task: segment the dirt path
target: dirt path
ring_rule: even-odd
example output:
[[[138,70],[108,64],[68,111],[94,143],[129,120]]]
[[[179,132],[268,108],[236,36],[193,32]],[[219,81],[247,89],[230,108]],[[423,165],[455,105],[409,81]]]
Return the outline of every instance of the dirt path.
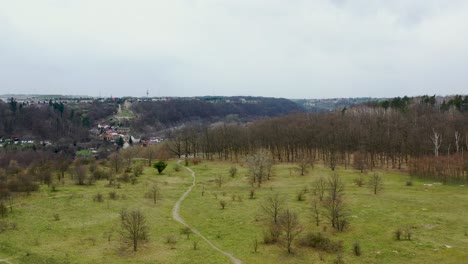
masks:
[[[14,264],[8,260],[10,259],[0,259],[0,262],[4,262],[8,264]]]
[[[191,231],[200,237],[209,244],[212,248],[226,256],[230,258],[231,262],[235,264],[240,264],[243,262],[232,255],[232,254],[222,250],[215,245],[198,231],[194,228],[190,226],[184,221],[180,215],[180,206],[182,202],[191,191],[196,184],[196,176],[194,171],[187,167],[183,166],[186,169],[190,172],[193,179],[192,185],[188,188],[186,192],[181,196],[174,206],[172,211],[172,215],[173,219],[185,226],[191,229]],[[181,161],[179,160],[179,165]]]

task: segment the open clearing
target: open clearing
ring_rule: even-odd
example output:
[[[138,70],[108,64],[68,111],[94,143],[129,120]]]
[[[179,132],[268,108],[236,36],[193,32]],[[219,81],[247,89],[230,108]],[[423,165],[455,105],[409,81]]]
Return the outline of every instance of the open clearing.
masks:
[[[197,174],[197,184],[180,205],[180,213],[185,222],[199,231],[217,247],[232,254],[245,263],[329,263],[336,259],[336,254],[323,253],[294,244],[293,254],[288,254],[285,248],[280,245],[263,245],[263,235],[266,223],[261,206],[267,196],[276,192],[284,196],[289,208],[297,212],[304,229],[303,236],[309,231],[322,231],[324,235],[333,240],[342,240],[344,247],[342,254],[345,263],[462,263],[468,259],[468,187],[457,185],[440,185],[424,186],[432,182],[413,179],[413,186],[406,186],[408,175],[395,172],[380,172],[385,180],[384,191],[374,196],[367,187],[357,187],[352,181],[360,175],[356,170],[339,168],[338,173],[346,182],[345,200],[349,210],[350,227],[344,233],[335,233],[324,218],[316,228],[311,209],[312,191],[306,193],[305,201],[297,201],[296,196],[299,191],[312,188],[312,182],[320,176],[331,175],[330,169],[318,166],[305,176],[298,176],[296,172],[290,170],[293,164],[276,164],[273,178],[256,191],[254,199],[249,199],[250,186],[246,168],[239,163],[237,176],[231,178],[228,173],[231,163],[204,160],[201,164],[189,166]],[[12,214],[2,220],[16,224],[16,229],[0,233],[0,259],[16,263],[231,263],[230,259],[212,248],[202,239],[193,233],[189,238],[180,232],[183,226],[172,218],[173,206],[192,184],[192,178],[189,171],[182,169],[178,172],[173,169],[177,161],[172,161],[163,175],[158,175],[154,169],[147,168],[136,184],[122,183],[120,188],[106,187],[107,181],[98,181],[94,186],[75,186],[70,179],[54,192],[46,186],[42,186],[40,191],[27,196],[16,198]],[[150,233],[149,241],[141,245],[135,254],[119,237],[121,208],[140,208],[147,217]],[[153,183],[159,183],[163,197],[155,205],[151,199],[144,198],[144,194]],[[399,228],[410,228],[414,234],[412,240],[395,241],[393,232]],[[354,256],[352,246],[355,241],[360,241],[362,256]],[[213,181],[219,175],[223,175],[226,181],[220,188]],[[104,197],[104,202],[94,202],[93,197],[100,192]],[[256,238],[259,242],[258,252],[254,254],[252,244]],[[109,192],[116,192],[118,199],[110,199]],[[220,200],[226,201],[226,209],[221,209]],[[177,242],[167,243],[168,239]]]

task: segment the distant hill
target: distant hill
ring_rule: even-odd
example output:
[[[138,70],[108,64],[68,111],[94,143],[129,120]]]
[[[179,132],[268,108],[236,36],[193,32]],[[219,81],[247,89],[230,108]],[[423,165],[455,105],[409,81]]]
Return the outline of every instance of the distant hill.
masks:
[[[221,97],[205,96],[207,97],[183,98],[167,98],[163,100],[138,102],[133,104],[132,109],[138,117],[135,121],[134,127],[143,127],[147,126],[160,127],[168,127],[191,121],[214,122],[221,120],[228,117],[249,120],[264,117],[271,117],[283,115],[295,112],[305,112],[304,108],[291,100],[280,98],[252,97]]]
[[[291,99],[305,109],[310,112],[322,112],[331,111],[337,109],[354,105],[359,104],[370,102],[375,102],[385,100],[383,98],[360,97],[362,98],[341,98],[319,99]]]

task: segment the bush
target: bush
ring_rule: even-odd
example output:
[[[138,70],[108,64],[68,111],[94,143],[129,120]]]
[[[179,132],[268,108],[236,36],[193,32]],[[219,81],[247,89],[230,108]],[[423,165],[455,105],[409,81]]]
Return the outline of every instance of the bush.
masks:
[[[137,177],[143,174],[143,164],[139,163],[137,164],[133,167],[133,173],[135,177]]]
[[[167,166],[167,163],[164,161],[159,161],[153,165],[153,166],[156,170],[157,168],[158,174],[162,174],[162,173]]]
[[[256,237],[253,241],[252,245],[253,247],[253,252],[256,253],[258,252],[258,241]]]
[[[406,186],[413,186],[413,182],[411,181],[407,181],[406,184]]]
[[[305,194],[303,190],[302,190],[298,192],[297,195],[297,201],[304,201],[305,199]]]
[[[273,222],[272,222],[266,231],[264,231],[263,238],[265,244],[274,244],[278,242],[281,234],[282,232],[280,225]]]
[[[201,159],[197,158],[196,158],[192,159],[192,161],[193,165],[197,165],[201,163]]]
[[[403,233],[401,229],[396,229],[394,233],[396,241],[397,240],[401,240],[402,233]]]
[[[220,200],[220,205],[222,209],[225,209],[225,207],[227,203],[225,200]]]
[[[316,233],[310,233],[305,236],[300,242],[301,245],[304,246],[315,248],[315,249],[331,253],[341,252],[343,248],[342,241],[336,241],[338,242],[333,241],[330,239],[323,236],[322,233],[318,232]]]
[[[359,242],[360,241],[356,241],[353,245],[353,251],[355,255],[356,256],[360,256],[361,254],[361,250]]]
[[[8,214],[8,209],[7,207],[3,202],[2,200],[0,203],[0,216],[3,218],[7,216]]]
[[[127,173],[122,174],[119,178],[118,176],[118,181],[127,183],[130,182],[130,175]]]
[[[181,169],[181,165],[177,164],[175,164],[174,167],[174,171],[179,172]]]
[[[355,177],[354,182],[358,187],[361,187],[365,185],[365,181],[363,177],[361,176],[358,177],[360,178],[356,178]]]
[[[93,201],[96,202],[103,202],[104,200],[104,198],[102,194],[101,193],[97,193],[93,198]]]
[[[53,216],[55,221],[59,221],[60,219],[60,217],[58,213],[54,213]]]
[[[176,245],[178,241],[177,242],[177,237],[174,235],[170,235],[166,236],[166,243],[170,245],[171,249],[175,249],[175,245]]]
[[[109,198],[113,200],[116,200],[118,197],[117,193],[113,191],[111,192],[109,192]]]
[[[256,191],[255,189],[251,189],[249,194],[249,198],[251,199],[255,199],[255,195]]]
[[[229,171],[230,176],[233,178],[236,176],[237,172],[238,171],[236,166],[231,166],[230,170]]]

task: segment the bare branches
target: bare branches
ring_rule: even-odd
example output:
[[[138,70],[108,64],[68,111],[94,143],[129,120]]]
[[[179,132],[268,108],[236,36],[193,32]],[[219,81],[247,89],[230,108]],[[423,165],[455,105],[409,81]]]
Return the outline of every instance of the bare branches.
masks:
[[[437,158],[439,155],[439,149],[441,145],[442,141],[442,139],[441,135],[437,132],[436,132],[434,128],[432,128],[433,133],[430,138],[434,146],[434,154]]]
[[[140,210],[135,210],[128,212],[122,209],[121,216],[121,223],[122,227],[121,234],[124,239],[132,243],[134,251],[137,251],[138,243],[140,241],[147,240],[148,236],[148,227],[146,222],[146,218]]]

